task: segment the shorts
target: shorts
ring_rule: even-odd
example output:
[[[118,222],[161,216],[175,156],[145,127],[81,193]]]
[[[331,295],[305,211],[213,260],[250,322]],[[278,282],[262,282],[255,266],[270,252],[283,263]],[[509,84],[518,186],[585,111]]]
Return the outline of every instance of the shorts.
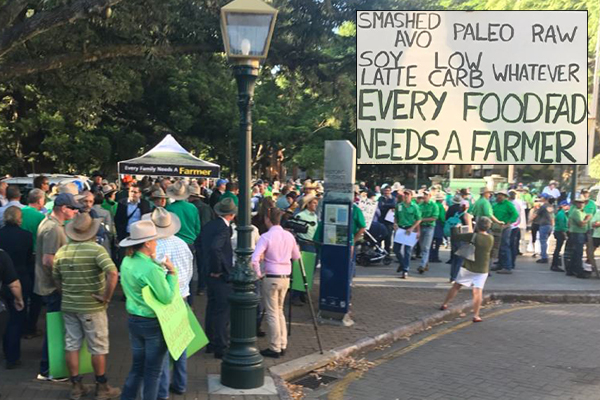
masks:
[[[475,273],[468,270],[463,267],[461,267],[457,276],[456,283],[466,287],[474,287],[479,289],[483,289],[486,281],[488,277],[488,273]]]
[[[109,353],[109,342],[108,323],[106,311],[86,314],[69,312],[63,312],[63,316],[65,327],[65,351],[79,351],[85,337],[87,344],[90,355],[105,355]]]

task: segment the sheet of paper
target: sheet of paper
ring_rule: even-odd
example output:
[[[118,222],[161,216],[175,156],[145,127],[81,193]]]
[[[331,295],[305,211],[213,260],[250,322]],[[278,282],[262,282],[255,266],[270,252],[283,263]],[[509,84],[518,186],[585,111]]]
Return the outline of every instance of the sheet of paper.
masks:
[[[385,219],[387,222],[394,223],[394,209],[389,209],[385,217]]]
[[[406,230],[402,229],[398,229],[395,235],[394,242],[412,247],[416,244],[418,240],[417,235],[415,232],[411,232],[410,234],[406,235]]]

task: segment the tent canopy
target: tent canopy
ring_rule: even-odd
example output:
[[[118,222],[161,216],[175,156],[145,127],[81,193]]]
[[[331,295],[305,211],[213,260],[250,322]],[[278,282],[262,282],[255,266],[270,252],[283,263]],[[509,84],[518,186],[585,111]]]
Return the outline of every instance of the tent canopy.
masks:
[[[189,177],[192,178],[218,178],[220,175],[220,166],[200,159],[187,152],[169,133],[161,142],[149,151],[140,157],[119,162],[118,167],[119,174],[158,176]]]

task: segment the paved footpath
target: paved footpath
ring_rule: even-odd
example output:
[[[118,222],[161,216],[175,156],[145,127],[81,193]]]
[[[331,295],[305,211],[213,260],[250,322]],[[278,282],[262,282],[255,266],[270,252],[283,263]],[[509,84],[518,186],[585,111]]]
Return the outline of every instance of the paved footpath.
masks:
[[[484,312],[484,322],[476,324],[465,322],[448,325],[411,338],[409,342],[403,341],[377,354],[371,354],[369,358],[375,365],[367,371],[338,375],[340,379],[317,391],[307,395],[307,399],[348,400],[423,400],[427,399],[468,400],[548,400],[552,399],[587,400],[600,399],[600,347],[594,344],[600,327],[600,304],[581,305],[550,305],[506,306]],[[327,371],[326,375],[335,376],[338,371]]]
[[[349,328],[330,326],[319,326],[325,349],[330,349],[355,342],[367,336],[374,336],[423,318],[435,312],[450,285],[447,281],[449,266],[445,264],[433,264],[426,275],[420,276],[412,274],[408,280],[399,280],[395,271],[398,264],[394,263],[388,267],[359,267],[353,290],[352,315],[355,325]],[[38,339],[22,341],[22,367],[10,371],[0,367],[0,393],[3,399],[25,400],[36,399],[68,399],[68,384],[47,383],[35,381],[40,358],[42,341]],[[535,263],[533,258],[524,256],[513,276],[494,275],[485,289],[529,292],[538,290],[565,291],[600,291],[600,281],[595,279],[583,280],[567,277],[563,274],[549,272],[547,267]],[[131,356],[126,325],[126,316],[123,303],[117,300],[121,296],[117,294],[109,310],[111,350],[108,360],[108,377],[113,385],[122,386],[131,364]],[[294,307],[290,343],[285,357],[277,360],[265,359],[265,367],[269,367],[317,352],[318,348],[308,307]],[[222,396],[208,395],[206,374],[219,374],[220,362],[203,353],[189,359],[189,388],[185,396],[172,396],[173,399],[226,399]],[[195,312],[202,323],[204,317],[205,297],[200,297],[195,305]],[[470,294],[465,291],[459,294],[456,303],[470,299]],[[239,396],[250,400],[278,398],[263,396]],[[261,338],[258,345],[261,349],[267,347],[267,339]],[[317,299],[319,286],[313,287],[313,297]],[[448,259],[448,251],[442,251],[442,259]],[[88,383],[92,382],[92,377],[86,377]],[[413,270],[417,265],[417,261],[413,261]]]

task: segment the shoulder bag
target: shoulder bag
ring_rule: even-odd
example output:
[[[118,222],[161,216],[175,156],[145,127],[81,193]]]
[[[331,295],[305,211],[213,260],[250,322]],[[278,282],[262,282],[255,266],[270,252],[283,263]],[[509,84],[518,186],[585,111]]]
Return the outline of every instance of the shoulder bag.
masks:
[[[454,254],[466,260],[473,262],[475,261],[475,246],[474,242],[476,237],[476,233],[474,233],[471,238],[470,242],[466,245],[462,245]]]

